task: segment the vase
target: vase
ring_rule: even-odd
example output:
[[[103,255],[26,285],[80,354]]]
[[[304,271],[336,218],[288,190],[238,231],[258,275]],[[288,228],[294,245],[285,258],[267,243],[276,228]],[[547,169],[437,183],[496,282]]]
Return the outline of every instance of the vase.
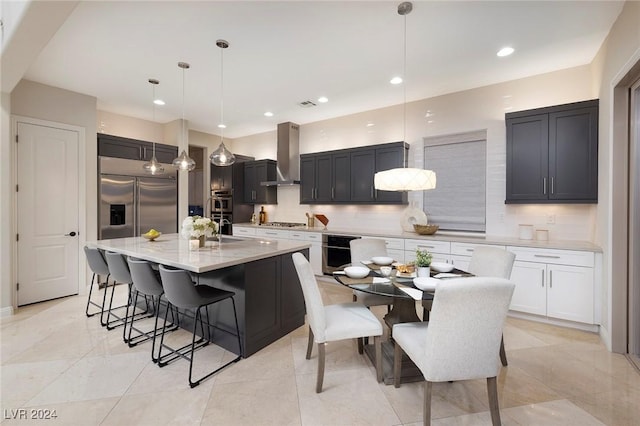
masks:
[[[429,277],[430,275],[430,267],[417,267],[416,269],[418,278],[419,277]]]

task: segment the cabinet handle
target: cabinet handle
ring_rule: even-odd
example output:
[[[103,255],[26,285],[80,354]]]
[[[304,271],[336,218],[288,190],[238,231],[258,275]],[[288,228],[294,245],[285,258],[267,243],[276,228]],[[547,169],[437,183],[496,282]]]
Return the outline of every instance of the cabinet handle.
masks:
[[[543,179],[543,195],[546,195],[547,193],[547,179],[545,176]]]
[[[333,186],[331,189],[331,195],[332,201],[335,197],[335,189]]]
[[[144,159],[143,152],[143,147],[141,146],[139,146],[139,157],[140,159]]]
[[[426,248],[433,249],[436,247],[432,246],[427,246],[421,245],[417,245],[417,248]]]
[[[374,196],[374,188],[372,185],[370,189],[370,194],[371,194],[370,196],[373,200]]]
[[[468,252],[472,252],[475,250],[471,248],[467,248],[466,251]]]
[[[542,285],[540,286],[544,287],[545,285],[545,276],[544,272],[545,272],[543,268],[541,271],[541,275],[542,281],[541,279]]]
[[[553,194],[554,194],[554,177],[552,177],[550,178],[551,182],[551,189],[550,193]]]
[[[535,254],[534,257],[543,258],[558,259],[562,258],[560,256],[552,255],[543,255]]]
[[[552,288],[552,272],[550,269],[549,274],[549,288]]]

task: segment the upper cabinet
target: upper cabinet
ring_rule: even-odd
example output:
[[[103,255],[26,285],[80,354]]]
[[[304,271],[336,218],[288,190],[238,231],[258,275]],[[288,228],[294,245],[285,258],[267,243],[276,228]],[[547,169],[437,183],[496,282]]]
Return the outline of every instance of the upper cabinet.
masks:
[[[98,134],[98,155],[101,156],[121,158],[145,161],[150,161],[153,153],[153,143],[115,136],[102,134]],[[178,148],[174,146],[156,143],[155,146],[155,152],[157,160],[161,163],[171,164],[174,158],[178,157]]]
[[[598,123],[598,99],[569,104],[506,114],[507,163],[506,168],[506,203],[597,203]]]
[[[272,160],[257,160],[255,161],[249,161],[244,163],[244,202],[250,204],[277,204],[277,186],[262,186],[260,182],[271,181],[275,181],[277,177],[276,161]]]
[[[300,190],[300,204],[407,204],[407,193],[388,191],[377,191],[374,187],[374,176],[376,172],[403,166],[406,162],[406,152],[409,146],[401,141],[377,146],[348,149],[301,155],[300,160],[301,179]]]

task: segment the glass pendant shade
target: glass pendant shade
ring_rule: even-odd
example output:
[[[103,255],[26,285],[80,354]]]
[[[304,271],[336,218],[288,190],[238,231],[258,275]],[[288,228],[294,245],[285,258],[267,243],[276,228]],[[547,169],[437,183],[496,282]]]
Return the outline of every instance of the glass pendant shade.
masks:
[[[219,146],[210,156],[211,163],[217,166],[227,166],[232,165],[235,161],[235,155],[230,151],[226,147],[222,141]]]
[[[374,186],[376,190],[395,191],[403,191],[428,190],[436,188],[436,173],[430,170],[419,169],[415,168],[397,168],[375,173],[374,178]]]
[[[181,154],[172,161],[172,165],[179,170],[184,171],[190,171],[194,170],[196,166],[196,161],[191,158],[187,155],[186,150],[183,150]]]
[[[188,156],[187,152],[183,149],[180,155],[172,161],[172,165],[180,171],[190,171],[194,170],[196,166],[196,162]],[[178,67],[182,69],[182,139],[183,141],[188,139],[188,134],[185,128],[185,70],[190,68],[189,64],[185,62],[179,62]]]
[[[143,164],[143,170],[153,175],[156,175],[164,173],[164,167],[158,161],[155,155],[155,143],[154,145],[153,154],[151,160],[148,162]]]

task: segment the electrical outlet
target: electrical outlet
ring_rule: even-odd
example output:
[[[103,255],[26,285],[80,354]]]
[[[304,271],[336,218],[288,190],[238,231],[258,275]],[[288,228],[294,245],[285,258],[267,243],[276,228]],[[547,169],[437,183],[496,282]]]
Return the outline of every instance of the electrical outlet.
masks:
[[[556,218],[555,214],[548,214],[547,217],[547,224],[555,224],[556,222]]]

